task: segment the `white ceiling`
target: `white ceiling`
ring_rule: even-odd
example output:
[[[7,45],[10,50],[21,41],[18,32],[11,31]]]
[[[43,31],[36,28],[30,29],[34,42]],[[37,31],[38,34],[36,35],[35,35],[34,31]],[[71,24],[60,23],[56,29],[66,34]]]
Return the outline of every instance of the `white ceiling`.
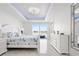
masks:
[[[14,18],[18,20],[23,20],[21,21],[27,20],[21,16],[21,15],[16,12],[18,11],[16,11],[12,8],[11,7],[8,3],[0,3],[0,12],[3,12],[4,14],[8,14],[9,16]]]
[[[50,4],[48,3],[12,3],[11,5],[17,9],[26,19],[31,20],[44,20],[48,12]],[[34,15],[30,14],[28,10],[30,7],[34,7],[39,9],[40,11],[38,15]]]

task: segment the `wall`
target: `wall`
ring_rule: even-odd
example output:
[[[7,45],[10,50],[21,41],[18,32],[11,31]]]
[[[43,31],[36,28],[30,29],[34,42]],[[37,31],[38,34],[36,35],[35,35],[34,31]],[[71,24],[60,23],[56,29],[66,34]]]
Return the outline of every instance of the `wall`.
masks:
[[[64,33],[69,35],[70,33],[70,27],[71,19],[70,21],[71,17],[71,13],[69,12],[71,12],[70,8],[71,10],[70,4],[65,4],[67,3],[61,4],[63,3],[59,4],[53,4],[53,12],[54,16],[53,14],[54,24],[54,29],[55,31],[59,31],[60,33]]]
[[[13,28],[9,27],[9,25],[15,26],[16,31],[15,29],[16,32],[18,30],[19,32],[21,27],[22,29],[22,24],[21,20],[22,18],[18,16],[16,12],[7,4],[0,4],[0,25],[9,24],[5,26],[8,26],[8,28],[5,28],[7,29],[3,31],[9,31]]]
[[[32,35],[32,22],[27,22],[23,21],[22,23],[24,30],[24,34],[28,35]]]

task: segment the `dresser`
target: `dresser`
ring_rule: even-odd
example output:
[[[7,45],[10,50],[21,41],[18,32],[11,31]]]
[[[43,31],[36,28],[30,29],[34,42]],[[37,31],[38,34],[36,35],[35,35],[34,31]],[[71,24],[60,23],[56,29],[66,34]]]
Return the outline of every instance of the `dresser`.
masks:
[[[7,50],[7,41],[5,37],[4,38],[0,32],[0,55],[6,52]]]

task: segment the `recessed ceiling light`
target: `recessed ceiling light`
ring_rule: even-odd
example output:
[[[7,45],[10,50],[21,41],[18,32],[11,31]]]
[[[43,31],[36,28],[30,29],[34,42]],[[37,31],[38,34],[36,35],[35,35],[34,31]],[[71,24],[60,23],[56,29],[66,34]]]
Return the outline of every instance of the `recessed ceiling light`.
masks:
[[[30,7],[28,10],[30,14],[34,15],[38,15],[40,13],[40,9],[35,7]]]

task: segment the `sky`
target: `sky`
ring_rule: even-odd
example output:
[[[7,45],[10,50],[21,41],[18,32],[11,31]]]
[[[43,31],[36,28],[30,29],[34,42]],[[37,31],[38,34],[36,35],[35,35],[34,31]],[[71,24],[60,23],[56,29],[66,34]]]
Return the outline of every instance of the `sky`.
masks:
[[[39,31],[39,27],[41,31],[47,31],[48,27],[48,25],[46,24],[33,24],[32,27],[33,32],[34,30]]]

